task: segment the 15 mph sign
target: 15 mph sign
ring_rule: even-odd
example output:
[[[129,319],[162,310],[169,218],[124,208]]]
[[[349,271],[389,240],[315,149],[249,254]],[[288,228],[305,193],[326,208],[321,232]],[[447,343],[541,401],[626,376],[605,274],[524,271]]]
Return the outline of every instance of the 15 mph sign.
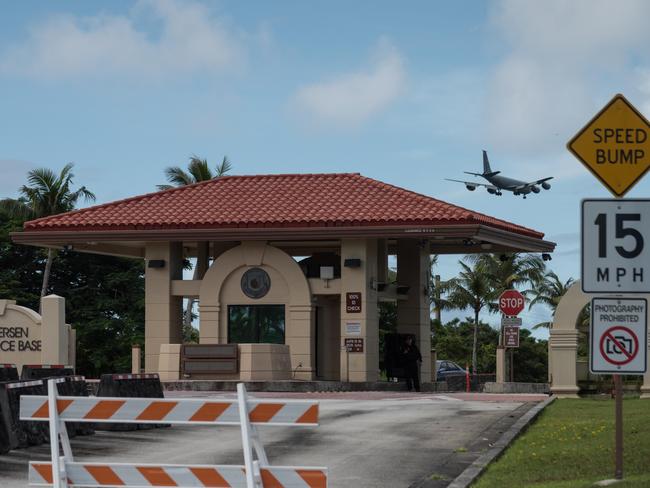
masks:
[[[595,373],[628,374],[644,374],[647,369],[647,299],[621,298],[593,298],[591,304],[590,353],[590,372]]]
[[[584,293],[650,293],[650,288],[650,209],[650,200],[638,199],[584,199],[582,203],[582,255],[581,286]]]

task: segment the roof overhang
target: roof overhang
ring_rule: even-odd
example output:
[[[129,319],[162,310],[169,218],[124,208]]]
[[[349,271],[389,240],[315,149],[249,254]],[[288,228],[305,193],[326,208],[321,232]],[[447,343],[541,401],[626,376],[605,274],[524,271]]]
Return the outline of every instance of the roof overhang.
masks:
[[[413,226],[361,226],[246,228],[239,227],[227,228],[135,230],[99,230],[31,231],[15,232],[10,235],[15,243],[51,247],[59,247],[67,244],[88,243],[109,243],[117,241],[229,241],[256,240],[307,240],[353,238],[426,239],[431,242],[433,248],[443,250],[446,242],[455,245],[454,249],[458,248],[458,242],[464,241],[465,250],[449,252],[491,252],[499,250],[551,253],[555,247],[555,243],[536,237],[508,231],[481,224],[455,224],[457,225]]]

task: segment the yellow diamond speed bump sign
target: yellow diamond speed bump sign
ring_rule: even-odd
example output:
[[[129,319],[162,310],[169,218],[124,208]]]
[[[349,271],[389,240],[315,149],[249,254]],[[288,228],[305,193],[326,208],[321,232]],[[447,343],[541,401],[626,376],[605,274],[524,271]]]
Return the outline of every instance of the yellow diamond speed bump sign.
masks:
[[[618,94],[568,142],[567,147],[616,197],[622,197],[641,179],[650,168],[650,123],[622,94]]]

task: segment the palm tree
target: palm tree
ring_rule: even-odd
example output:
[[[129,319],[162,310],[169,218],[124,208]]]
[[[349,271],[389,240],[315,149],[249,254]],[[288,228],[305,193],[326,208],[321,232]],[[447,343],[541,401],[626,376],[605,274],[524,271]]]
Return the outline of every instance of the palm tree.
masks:
[[[39,218],[66,212],[73,210],[79,200],[94,201],[95,195],[83,186],[75,191],[71,190],[73,175],[72,171],[73,163],[67,163],[58,175],[50,169],[44,168],[35,169],[28,172],[28,185],[21,186],[18,199],[9,199],[0,200],[0,207],[10,215],[22,218]],[[53,248],[48,248],[47,259],[42,281],[41,297],[45,296],[48,286],[52,263],[56,252]]]
[[[530,301],[529,306],[529,310],[534,306],[538,304],[543,304],[549,307],[552,311],[553,317],[561,299],[567,292],[574,282],[574,278],[570,278],[563,283],[558,276],[553,271],[549,271],[544,275],[543,279],[533,284],[532,289],[524,291],[524,294],[533,297]],[[547,328],[551,328],[552,322],[540,322],[533,326],[532,329]]]
[[[165,173],[167,180],[173,184],[157,185],[158,190],[164,190],[193,184],[199,182],[206,181],[223,176],[232,169],[232,165],[226,156],[224,156],[221,163],[215,167],[214,171],[210,168],[206,159],[202,159],[193,154],[188,165],[187,171],[177,166],[169,167],[165,168]]]
[[[463,309],[470,308],[474,311],[474,323],[472,357],[472,366],[473,374],[477,374],[477,360],[478,338],[479,316],[481,311],[486,307],[496,298],[494,289],[487,273],[482,263],[478,262],[474,263],[473,267],[468,266],[465,262],[458,261],[462,269],[458,276],[446,282],[442,286],[442,291],[446,292],[446,297],[444,303],[445,308]]]
[[[157,185],[158,190],[167,190],[172,188],[185,186],[222,177],[232,169],[232,166],[226,155],[224,156],[221,163],[215,167],[214,171],[210,168],[206,159],[202,159],[194,155],[191,157],[186,171],[179,166],[167,167],[165,170],[166,179],[172,184]],[[192,313],[194,298],[188,298],[188,301],[184,316],[183,323],[184,327],[191,327]],[[193,280],[198,279],[198,272],[201,267],[198,262],[194,269]]]
[[[428,283],[427,287],[429,296],[430,304],[433,309],[436,319],[441,320],[441,311],[444,305],[441,295],[441,289],[440,276],[436,274],[435,268],[438,263],[438,254],[429,255],[429,264]]]
[[[481,263],[491,280],[497,296],[506,290],[524,286],[533,286],[544,278],[545,265],[543,260],[539,257],[531,254],[513,253],[507,254],[475,254],[465,256],[465,260],[474,263]]]

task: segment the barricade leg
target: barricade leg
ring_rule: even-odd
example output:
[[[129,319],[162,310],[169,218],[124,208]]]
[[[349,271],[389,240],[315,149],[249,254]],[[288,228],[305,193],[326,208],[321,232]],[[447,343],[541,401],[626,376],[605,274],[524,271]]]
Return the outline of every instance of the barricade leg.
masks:
[[[52,469],[53,486],[56,488],[68,488],[65,466],[65,459],[59,456],[59,439],[61,431],[65,432],[65,427],[60,420],[58,415],[57,396],[57,383],[55,378],[48,380],[48,400],[49,420]],[[67,449],[70,449],[69,441],[68,439]]]
[[[253,457],[253,452],[251,444],[251,427],[247,399],[247,393],[243,383],[237,384],[238,405],[240,420],[245,467],[247,488],[256,488],[261,487],[261,474],[258,462],[254,462]]]

